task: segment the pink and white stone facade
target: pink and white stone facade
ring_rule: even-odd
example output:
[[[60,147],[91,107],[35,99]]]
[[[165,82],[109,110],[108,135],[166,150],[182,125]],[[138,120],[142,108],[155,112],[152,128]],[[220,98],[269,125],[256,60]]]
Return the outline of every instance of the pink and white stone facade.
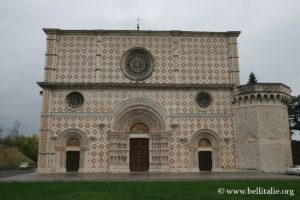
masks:
[[[212,159],[212,171],[227,171],[249,169],[279,171],[291,163],[286,106],[291,90],[283,84],[270,84],[260,89],[250,88],[246,91],[242,89],[248,86],[239,86],[239,70],[237,44],[238,32],[196,32],[174,31],[128,31],[43,29],[47,35],[47,42],[45,72],[45,81],[37,83],[43,88],[43,104],[41,114],[41,122],[38,172],[66,172],[66,151],[80,151],[79,172],[128,172],[130,159],[130,138],[149,138],[149,172],[184,172],[199,171],[198,151],[210,151]],[[149,77],[139,81],[129,79],[124,74],[124,61],[129,51],[139,49],[150,54],[152,71]],[[262,134],[259,127],[274,126],[271,121],[260,122],[257,113],[269,113],[276,122],[277,137],[272,139],[273,129],[269,128]],[[83,97],[84,101],[78,109],[69,108],[66,98],[72,92],[80,93]],[[276,159],[281,162],[275,162],[268,157],[276,155],[276,147],[270,153],[264,147],[265,143],[270,146],[280,144],[285,152]],[[197,95],[203,91],[212,97],[208,107],[202,108],[197,101]],[[131,126],[141,122],[148,127],[149,133],[130,133]],[[80,145],[68,146],[67,141],[73,138],[78,139]],[[203,138],[208,139],[211,145],[202,147],[199,142]],[[240,119],[256,109],[255,114],[250,116],[246,123]],[[255,165],[248,166],[252,159],[258,159]],[[253,137],[248,137],[249,128]],[[276,118],[280,113],[280,118]]]

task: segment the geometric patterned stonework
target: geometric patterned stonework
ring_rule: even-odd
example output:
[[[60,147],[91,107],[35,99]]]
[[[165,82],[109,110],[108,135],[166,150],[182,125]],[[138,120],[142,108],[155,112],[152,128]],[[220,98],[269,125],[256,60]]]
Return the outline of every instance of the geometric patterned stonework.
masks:
[[[154,56],[155,64],[154,74],[146,81],[150,83],[170,83],[174,81],[174,70],[180,70],[176,81],[184,83],[230,83],[229,75],[228,50],[227,36],[219,37],[189,37],[157,36],[137,36],[115,35],[99,37],[95,36],[79,35],[58,35],[57,52],[57,56],[60,58],[57,63],[56,81],[61,82],[89,82],[93,81],[95,68],[99,68],[99,79],[96,81],[105,82],[133,82],[125,78],[120,67],[120,61],[123,54],[128,50],[137,47],[141,47],[146,49]],[[100,55],[97,61],[97,48]],[[97,47],[98,43],[101,47]]]
[[[45,80],[38,83],[44,89],[41,117],[41,124],[38,169],[39,172],[66,172],[67,151],[80,151],[79,172],[128,172],[131,158],[130,140],[137,138],[147,138],[149,142],[148,156],[150,172],[184,172],[199,171],[198,151],[212,151],[212,171],[244,170],[248,159],[252,159],[251,155],[252,149],[247,146],[251,138],[240,137],[249,130],[240,126],[259,128],[258,119],[252,116],[246,124],[240,119],[245,113],[258,108],[258,103],[274,111],[280,107],[276,112],[280,112],[281,120],[277,123],[279,128],[286,130],[286,102],[290,91],[287,86],[265,86],[257,90],[253,90],[253,94],[264,90],[273,91],[275,102],[260,101],[258,96],[245,97],[245,91],[252,91],[239,85],[239,70],[237,46],[237,38],[240,32],[192,32],[170,31],[124,31],[44,29],[47,37]],[[131,76],[136,75],[136,79],[124,73],[126,61],[126,57],[135,54],[132,63]],[[197,98],[200,93],[210,96],[209,104],[200,107]],[[140,123],[149,131],[139,133],[131,132],[131,127]],[[204,138],[210,142],[210,146],[199,147],[198,142]],[[262,149],[263,159],[267,161],[268,153]],[[287,144],[280,143],[288,156]],[[68,141],[76,141],[76,145],[67,145]],[[256,165],[255,170],[264,170]],[[76,98],[71,98],[70,94],[75,94]],[[284,133],[280,138],[287,139]],[[253,141],[259,144],[263,144],[258,141]]]

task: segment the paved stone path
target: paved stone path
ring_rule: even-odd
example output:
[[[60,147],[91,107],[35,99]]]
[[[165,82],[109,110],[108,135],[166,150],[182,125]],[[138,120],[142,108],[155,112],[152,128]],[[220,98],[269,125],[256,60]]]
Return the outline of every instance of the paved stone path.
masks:
[[[0,178],[0,182],[20,182],[43,181],[179,181],[214,180],[300,180],[300,176],[293,176],[282,174],[276,174],[260,172],[208,172],[186,173],[114,173],[110,174],[104,173],[56,173],[42,174],[33,172],[31,173],[19,175],[8,177]]]
[[[0,179],[3,178],[14,176],[23,174],[32,173],[36,170],[34,169],[30,170],[12,170],[0,171]]]

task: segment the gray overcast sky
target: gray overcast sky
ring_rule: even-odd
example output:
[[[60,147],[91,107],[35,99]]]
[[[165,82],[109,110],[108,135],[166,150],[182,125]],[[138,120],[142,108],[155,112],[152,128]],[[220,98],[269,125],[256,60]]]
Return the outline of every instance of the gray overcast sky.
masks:
[[[41,98],[39,94],[40,89],[35,82],[43,80],[44,58],[46,38],[41,28],[81,29],[136,29],[136,16],[142,17],[141,30],[178,30],[201,31],[225,31],[238,30],[243,31],[238,40],[239,47],[241,78],[241,84],[246,83],[250,72],[254,72],[259,82],[282,82],[291,87],[294,95],[300,94],[300,50],[300,0],[294,0],[171,0],[31,0],[0,0],[0,82],[0,125],[5,130],[11,127],[13,122],[17,120],[21,121],[21,130],[23,134],[38,133]]]

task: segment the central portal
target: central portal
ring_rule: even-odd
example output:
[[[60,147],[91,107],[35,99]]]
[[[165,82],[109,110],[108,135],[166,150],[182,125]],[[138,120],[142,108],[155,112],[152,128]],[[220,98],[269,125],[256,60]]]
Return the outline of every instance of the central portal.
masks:
[[[149,139],[147,138],[131,138],[130,141],[130,161],[129,165],[130,171],[148,171],[149,169]]]

